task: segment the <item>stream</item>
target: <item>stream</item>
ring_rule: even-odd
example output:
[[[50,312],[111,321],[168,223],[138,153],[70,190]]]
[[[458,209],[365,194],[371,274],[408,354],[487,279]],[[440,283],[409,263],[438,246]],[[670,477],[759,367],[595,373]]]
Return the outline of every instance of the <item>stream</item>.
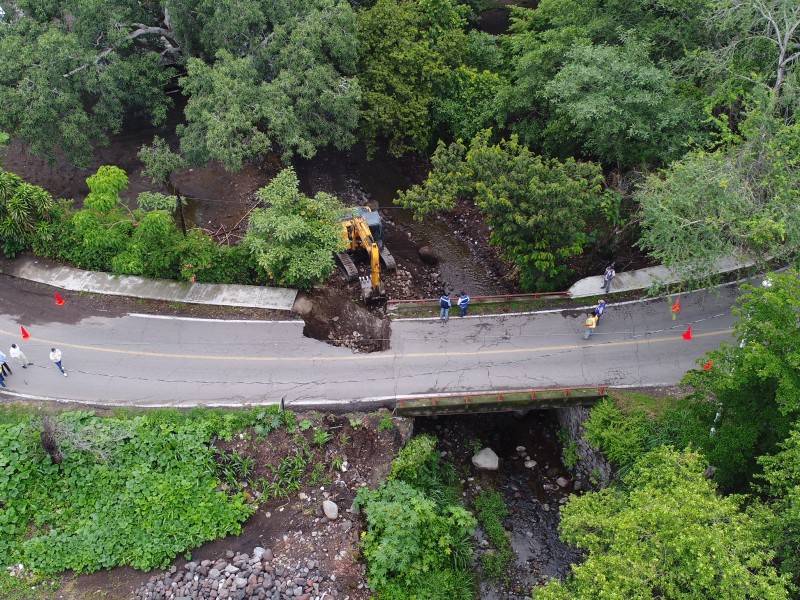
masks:
[[[415,433],[431,433],[439,438],[441,447],[455,462],[458,471],[470,473],[464,480],[464,496],[469,499],[484,489],[492,488],[503,495],[509,515],[504,524],[511,537],[514,561],[508,570],[508,581],[481,583],[480,600],[521,600],[530,596],[534,588],[553,578],[564,578],[569,572],[571,563],[580,562],[580,553],[560,540],[558,535],[559,509],[571,491],[573,483],[561,459],[561,443],[557,436],[558,422],[550,411],[532,411],[523,416],[511,413],[423,418],[415,419]],[[470,458],[478,446],[491,448],[500,458],[498,471],[476,471]],[[479,546],[483,536],[480,528],[476,533],[476,542]],[[568,484],[561,488],[559,480]]]

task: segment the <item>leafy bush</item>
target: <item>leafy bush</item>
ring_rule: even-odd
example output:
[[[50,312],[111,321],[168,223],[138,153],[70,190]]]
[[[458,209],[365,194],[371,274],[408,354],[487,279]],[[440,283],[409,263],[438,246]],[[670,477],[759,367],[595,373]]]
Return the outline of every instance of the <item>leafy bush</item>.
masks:
[[[41,188],[27,183],[15,174],[0,170],[0,245],[4,254],[10,258],[23,251],[31,244],[38,223],[48,218],[55,205],[51,195]]]
[[[620,467],[621,473],[627,471],[633,464],[647,449],[646,441],[650,433],[652,426],[644,410],[634,409],[628,415],[617,407],[613,400],[606,398],[597,403],[592,409],[588,421],[584,424],[586,432],[586,438],[592,446],[602,451],[611,462]]]
[[[41,424],[30,420],[0,424],[0,562],[20,561],[41,573],[56,573],[70,568],[83,573],[125,564],[144,570],[166,565],[176,555],[211,539],[240,531],[240,524],[251,512],[241,494],[230,496],[220,491],[213,454],[209,446],[213,422],[198,420],[173,423],[164,415],[152,419],[147,417],[99,419],[89,412],[62,413],[56,420],[63,435],[58,439],[63,461],[58,467],[44,451],[40,442]]]
[[[473,597],[474,580],[468,569],[472,561],[471,537],[476,525],[474,517],[458,504],[459,496],[451,485],[455,480],[454,471],[439,463],[440,457],[436,449],[436,437],[421,435],[411,439],[394,460],[389,480],[375,490],[360,488],[355,503],[364,507],[367,515],[368,529],[362,536],[362,549],[368,564],[368,581],[382,599],[405,600],[411,598],[468,600]]]
[[[160,210],[154,210],[147,213],[136,226],[132,236],[125,250],[112,259],[113,271],[118,274],[131,275],[137,275],[153,278],[178,278],[180,247],[183,242],[183,237],[176,227],[173,219],[167,212]]]
[[[378,490],[360,489],[356,499],[358,504],[364,507],[367,515],[368,529],[363,535],[362,549],[368,564],[368,579],[371,586],[379,591],[381,599],[431,598],[431,574],[438,573],[436,587],[446,586],[437,592],[441,598],[472,599],[472,589],[454,586],[459,579],[453,560],[460,553],[456,550],[474,532],[475,519],[462,507],[449,505],[442,509],[422,491],[402,481],[394,480],[385,483]]]
[[[244,242],[253,255],[260,271],[277,284],[302,288],[308,288],[325,280],[335,268],[334,254],[343,248],[339,222],[343,207],[335,197],[320,192],[312,199],[300,193],[298,179],[293,169],[287,168],[282,171],[264,188],[258,191],[257,197],[269,207],[255,210],[250,215],[249,229]]]

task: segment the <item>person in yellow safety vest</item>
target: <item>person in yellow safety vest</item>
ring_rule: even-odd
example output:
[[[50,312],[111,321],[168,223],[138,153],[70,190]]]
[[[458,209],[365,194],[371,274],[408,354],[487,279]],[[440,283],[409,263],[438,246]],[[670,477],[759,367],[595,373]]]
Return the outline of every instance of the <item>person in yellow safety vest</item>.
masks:
[[[584,338],[588,340],[591,336],[598,323],[598,316],[595,314],[590,314],[590,316],[586,319],[585,324],[586,328]]]

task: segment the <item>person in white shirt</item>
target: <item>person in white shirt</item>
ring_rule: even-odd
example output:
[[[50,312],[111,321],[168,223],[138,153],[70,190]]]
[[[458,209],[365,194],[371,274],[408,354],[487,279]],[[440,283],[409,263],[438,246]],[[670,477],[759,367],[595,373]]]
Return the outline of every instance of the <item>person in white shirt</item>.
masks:
[[[61,363],[62,359],[62,355],[60,350],[55,348],[51,348],[50,356],[50,360],[54,363],[65,377],[67,377],[67,374]]]
[[[10,350],[10,356],[19,362],[23,369],[28,367],[26,366],[34,364],[30,362],[26,356],[16,344],[12,344]]]

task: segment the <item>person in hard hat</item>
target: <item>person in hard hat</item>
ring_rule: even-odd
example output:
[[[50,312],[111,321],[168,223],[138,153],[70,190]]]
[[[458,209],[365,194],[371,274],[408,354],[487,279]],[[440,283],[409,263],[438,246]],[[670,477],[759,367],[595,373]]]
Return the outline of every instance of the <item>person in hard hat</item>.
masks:
[[[584,338],[588,340],[593,333],[597,325],[598,321],[598,316],[593,313],[586,319],[585,324],[586,328]]]

